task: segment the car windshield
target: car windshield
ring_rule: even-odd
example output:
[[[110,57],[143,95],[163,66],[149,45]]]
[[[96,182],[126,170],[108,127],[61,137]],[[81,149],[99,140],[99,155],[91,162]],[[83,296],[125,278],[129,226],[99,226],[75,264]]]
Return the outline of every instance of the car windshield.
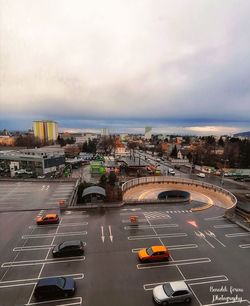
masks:
[[[66,280],[64,279],[66,278],[61,277],[57,279],[57,285],[62,288],[64,288]]]
[[[152,248],[147,248],[149,249],[146,249],[147,254],[151,256],[153,253],[153,252]]]
[[[175,292],[174,291],[171,286],[170,283],[165,283],[163,286],[163,288],[167,296],[173,296],[171,295]]]

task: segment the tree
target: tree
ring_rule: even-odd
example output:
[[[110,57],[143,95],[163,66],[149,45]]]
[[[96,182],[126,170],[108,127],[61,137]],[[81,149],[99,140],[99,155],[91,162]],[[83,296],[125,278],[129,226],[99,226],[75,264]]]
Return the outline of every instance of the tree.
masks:
[[[171,153],[170,156],[174,158],[177,158],[177,149],[176,144],[173,148]]]
[[[221,136],[218,141],[218,145],[221,147],[224,147],[224,143],[225,144],[223,139]]]
[[[99,184],[100,186],[105,188],[107,184],[107,180],[108,180],[105,174],[104,174],[100,177]]]
[[[117,182],[117,177],[115,173],[114,172],[110,172],[109,174],[108,181],[109,185],[114,186],[115,186],[116,180]]]
[[[115,141],[114,137],[111,136],[107,137],[105,136],[104,138],[103,136],[99,143],[99,145],[104,151],[105,155],[111,154],[112,151],[114,151],[115,145]]]
[[[65,142],[64,138],[60,137],[60,135],[58,135],[57,142],[61,147],[65,146],[66,144],[66,140]]]

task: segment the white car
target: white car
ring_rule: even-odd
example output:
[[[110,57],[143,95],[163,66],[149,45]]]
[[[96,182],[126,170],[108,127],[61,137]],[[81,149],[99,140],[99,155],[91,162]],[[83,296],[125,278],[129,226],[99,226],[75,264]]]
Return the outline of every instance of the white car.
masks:
[[[192,300],[192,295],[191,291],[188,286],[184,281],[176,281],[174,282],[167,282],[162,285],[156,286],[153,290],[153,298],[156,303],[160,305],[167,305],[171,303],[184,303],[182,302],[188,303]]]
[[[203,173],[198,173],[197,176],[203,178],[205,178],[205,174]]]

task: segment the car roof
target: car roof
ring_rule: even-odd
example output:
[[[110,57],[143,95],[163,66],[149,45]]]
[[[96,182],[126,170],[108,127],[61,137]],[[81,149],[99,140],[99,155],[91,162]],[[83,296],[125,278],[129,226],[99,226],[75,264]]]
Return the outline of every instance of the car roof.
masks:
[[[164,246],[153,246],[151,247],[153,251],[154,252],[165,251],[168,249]]]
[[[57,285],[58,283],[58,279],[62,278],[60,277],[51,277],[53,278],[48,278],[40,279],[38,282],[36,287],[48,286],[53,285]]]
[[[59,215],[55,214],[47,214],[43,216],[46,217],[53,217],[55,218]]]
[[[170,284],[173,290],[175,291],[184,290],[188,290],[189,292],[189,289],[187,285],[184,281],[173,281],[175,282],[170,282]]]
[[[59,245],[63,246],[61,245],[66,246],[80,246],[82,243],[83,242],[79,240],[76,240],[72,241],[65,241]]]

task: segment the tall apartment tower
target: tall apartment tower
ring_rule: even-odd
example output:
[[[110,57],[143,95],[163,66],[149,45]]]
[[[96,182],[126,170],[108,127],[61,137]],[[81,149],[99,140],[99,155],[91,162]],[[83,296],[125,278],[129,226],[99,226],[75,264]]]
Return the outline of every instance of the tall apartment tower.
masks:
[[[102,128],[101,131],[101,136],[104,137],[102,136],[106,137],[109,136],[109,129],[107,128]]]
[[[58,135],[58,126],[57,122],[51,121],[33,121],[33,128],[34,136],[38,138],[43,142],[55,141],[57,139]]]
[[[144,138],[147,139],[151,139],[152,135],[152,127],[147,127],[149,126],[145,127],[145,134]]]

